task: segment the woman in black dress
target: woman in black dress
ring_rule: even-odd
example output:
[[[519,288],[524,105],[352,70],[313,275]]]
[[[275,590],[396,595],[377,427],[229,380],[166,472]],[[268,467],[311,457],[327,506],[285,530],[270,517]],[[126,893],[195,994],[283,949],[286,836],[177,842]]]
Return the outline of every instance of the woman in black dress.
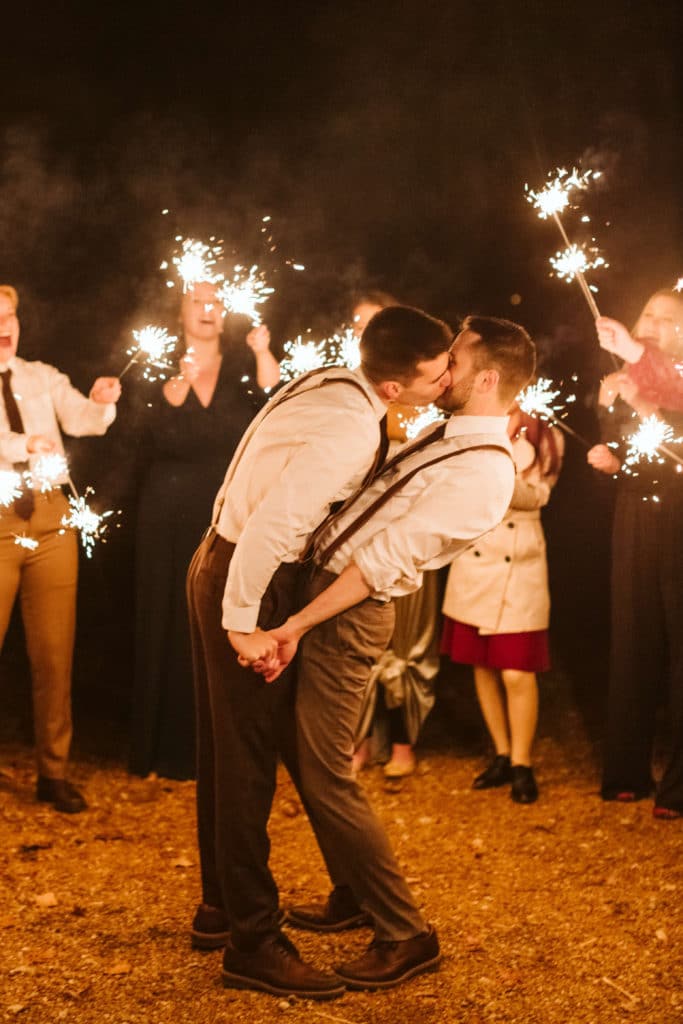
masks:
[[[136,539],[136,613],[135,660],[130,771],[146,777],[151,771],[168,778],[187,779],[195,776],[194,710],[191,655],[185,595],[185,576],[191,557],[211,517],[213,502],[229,461],[246,427],[265,399],[264,387],[272,387],[279,378],[279,366],[269,350],[269,332],[264,326],[253,329],[247,337],[247,346],[220,342],[225,311],[217,299],[213,284],[199,283],[183,295],[181,317],[185,353],[180,363],[180,373],[162,386],[152,400],[145,441],[148,465],[140,495]]]

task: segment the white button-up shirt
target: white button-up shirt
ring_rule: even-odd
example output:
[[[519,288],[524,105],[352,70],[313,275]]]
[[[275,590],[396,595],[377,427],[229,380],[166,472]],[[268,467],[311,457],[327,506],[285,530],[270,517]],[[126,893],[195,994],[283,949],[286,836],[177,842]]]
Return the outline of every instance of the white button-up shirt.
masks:
[[[21,416],[24,433],[17,433],[10,430],[8,417],[0,389],[0,470],[11,470],[14,463],[29,462],[31,468],[40,457],[37,453],[29,454],[27,450],[28,436],[41,435],[54,442],[56,452],[64,454],[61,430],[70,436],[103,435],[116,416],[116,405],[98,403],[86,397],[72,385],[68,377],[51,365],[38,361],[27,361],[14,355],[7,365],[11,371],[11,387]],[[66,483],[66,476],[55,483]]]
[[[514,487],[515,470],[512,458],[500,450],[468,451],[420,470],[336,551],[325,567],[338,575],[354,561],[375,598],[385,601],[419,589],[424,571],[438,568],[450,562],[474,540],[498,524],[508,508]],[[322,550],[399,478],[405,476],[417,465],[423,464],[446,452],[483,444],[494,444],[512,453],[507,433],[508,417],[452,415],[447,424],[444,437],[401,461],[393,470],[389,469],[366,488],[361,497],[334,521],[318,540],[316,551]]]
[[[298,560],[311,534],[328,513],[331,503],[345,499],[359,487],[375,459],[379,443],[379,422],[387,409],[361,371],[335,368],[324,374],[328,379],[351,378],[362,385],[365,396],[358,387],[338,382],[319,387],[316,381],[303,384],[296,395],[277,404],[284,392],[278,393],[256,418],[231,462],[214,506],[214,523],[219,534],[236,545],[230,564],[222,605],[222,627],[246,633],[255,629],[263,595],[279,563]]]

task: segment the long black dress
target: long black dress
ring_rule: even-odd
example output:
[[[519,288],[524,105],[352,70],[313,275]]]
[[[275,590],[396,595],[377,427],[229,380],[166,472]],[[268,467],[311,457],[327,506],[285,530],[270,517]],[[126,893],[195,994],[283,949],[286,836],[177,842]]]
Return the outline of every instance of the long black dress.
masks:
[[[210,523],[213,502],[230,459],[246,427],[266,397],[254,383],[253,356],[246,350],[225,351],[211,404],[205,408],[191,388],[183,405],[172,407],[164,398],[160,387],[152,402],[144,444],[149,447],[150,459],[139,499],[136,539],[136,600],[135,673],[132,708],[130,771],[145,776],[152,770],[167,778],[186,779],[195,777],[194,709],[191,655],[184,583],[189,563],[203,532]]]

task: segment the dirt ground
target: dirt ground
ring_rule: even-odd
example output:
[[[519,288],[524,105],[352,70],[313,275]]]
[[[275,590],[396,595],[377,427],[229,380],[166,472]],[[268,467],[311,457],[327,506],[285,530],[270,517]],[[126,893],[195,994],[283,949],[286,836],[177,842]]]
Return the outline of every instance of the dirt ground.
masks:
[[[0,857],[2,864],[0,1019],[28,1023],[196,1024],[335,1021],[344,1024],[382,1024],[396,1021],[539,1024],[679,1024],[683,1019],[683,823],[654,822],[651,800],[633,805],[605,804],[598,799],[596,753],[571,702],[546,700],[536,754],[541,799],[529,808],[512,804],[507,790],[474,793],[470,782],[483,763],[480,749],[458,743],[446,720],[426,734],[418,772],[397,791],[386,791],[379,766],[361,775],[425,913],[438,930],[443,950],[442,968],[383,994],[350,993],[331,1003],[302,1002],[221,988],[219,952],[199,953],[189,949],[188,927],[199,892],[194,829],[194,784],[130,778],[120,758],[97,754],[97,739],[91,734],[74,761],[73,778],[83,786],[91,806],[87,813],[69,818],[34,802],[31,747],[10,737],[0,744]],[[283,772],[272,818],[272,862],[284,903],[309,901],[328,890],[321,859],[290,782]],[[322,968],[354,956],[371,939],[368,930],[323,937],[289,931],[303,953]]]

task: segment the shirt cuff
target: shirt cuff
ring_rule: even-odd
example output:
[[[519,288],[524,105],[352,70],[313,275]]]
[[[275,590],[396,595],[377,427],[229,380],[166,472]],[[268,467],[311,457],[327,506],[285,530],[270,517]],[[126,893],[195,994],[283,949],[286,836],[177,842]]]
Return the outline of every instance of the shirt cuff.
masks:
[[[253,606],[236,608],[236,607],[224,604],[222,615],[222,626],[226,631],[230,630],[243,633],[251,633],[257,628],[257,624],[260,608],[260,604]]]

